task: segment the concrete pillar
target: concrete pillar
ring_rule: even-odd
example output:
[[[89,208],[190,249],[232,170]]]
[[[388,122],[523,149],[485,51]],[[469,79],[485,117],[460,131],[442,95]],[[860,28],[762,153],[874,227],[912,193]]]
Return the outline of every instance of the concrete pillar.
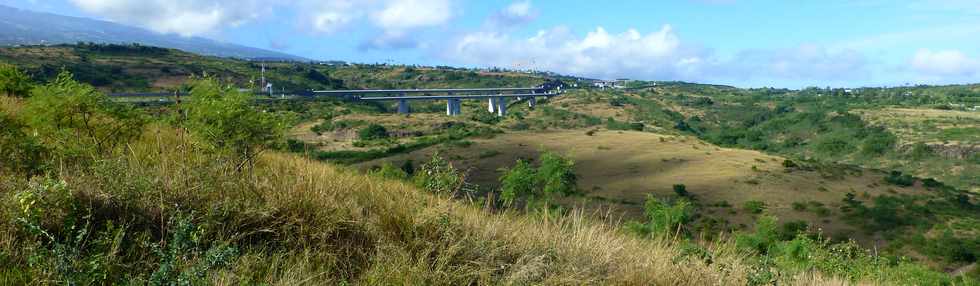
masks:
[[[507,106],[506,98],[500,97],[498,97],[497,100],[498,105],[497,106],[498,116],[502,117],[506,116],[506,112]]]
[[[459,99],[453,99],[453,115],[460,115],[461,113],[461,100]]]
[[[493,113],[495,112],[495,105],[497,104],[495,98],[491,98],[493,97],[489,98],[488,99],[488,112]]]
[[[398,113],[403,114],[408,114],[411,112],[410,107],[408,100],[403,99],[399,99],[398,104]],[[399,96],[403,97],[407,95],[406,93],[400,93]]]
[[[534,108],[536,105],[536,97],[533,96],[528,99],[528,104],[530,108]]]

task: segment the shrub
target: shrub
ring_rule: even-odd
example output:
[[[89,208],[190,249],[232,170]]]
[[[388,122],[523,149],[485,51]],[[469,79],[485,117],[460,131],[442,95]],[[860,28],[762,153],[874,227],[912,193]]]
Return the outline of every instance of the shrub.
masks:
[[[0,127],[0,169],[5,169],[30,175],[37,173],[42,167],[46,151],[44,147],[36,141],[34,137],[29,136],[22,131],[27,126],[15,118],[4,113],[0,112]]]
[[[743,205],[743,209],[753,214],[760,214],[766,209],[766,205],[764,202],[753,200],[752,200],[745,202]]]
[[[682,232],[684,225],[690,222],[693,214],[693,206],[689,201],[682,199],[673,202],[662,200],[652,196],[648,196],[644,205],[644,211],[646,216],[647,222],[640,224],[632,224],[628,226],[631,230],[640,234],[658,237],[670,236],[676,233]]]
[[[525,160],[519,160],[512,168],[504,169],[504,175],[500,178],[501,184],[501,197],[506,205],[512,205],[516,199],[522,198],[528,200],[528,205],[543,204],[547,205],[555,195],[565,196],[574,192],[576,187],[577,179],[572,169],[573,162],[554,153],[546,152],[539,157],[540,166],[535,168]]]
[[[450,162],[446,160],[438,154],[435,154],[430,161],[423,164],[415,173],[414,181],[419,188],[435,193],[448,194],[453,194],[459,191],[464,183],[463,176],[458,170],[454,168]]]
[[[799,167],[799,165],[793,161],[788,159],[786,159],[782,162],[782,166],[785,168],[790,169]]]
[[[913,186],[916,181],[916,179],[910,175],[904,174],[898,171],[891,171],[884,179],[885,182],[895,185],[905,187]]]
[[[28,114],[27,122],[41,136],[43,144],[57,151],[58,155],[70,158],[75,158],[83,156],[93,157],[100,154],[104,154],[118,146],[141,135],[145,120],[141,113],[129,106],[116,103],[90,86],[73,80],[71,73],[63,72],[52,82],[35,88],[27,102],[24,114]]]
[[[251,96],[229,86],[222,86],[217,80],[210,78],[201,78],[191,82],[191,99],[187,105],[187,119],[184,125],[194,136],[218,149],[229,151],[239,159],[238,170],[253,164],[254,159],[263,151],[274,146],[281,141],[287,127],[285,121],[274,114],[257,110],[253,107]]]
[[[676,194],[681,197],[687,197],[689,194],[684,184],[674,184],[672,188],[675,193]]]
[[[30,80],[28,76],[22,72],[15,66],[3,63],[0,63],[0,95],[4,94],[10,96],[24,97],[28,95],[32,88]]]
[[[371,124],[363,128],[358,131],[358,138],[361,140],[370,140],[383,139],[388,137],[387,129],[383,126],[378,124]]]
[[[873,135],[866,138],[862,144],[861,148],[861,152],[867,155],[881,155],[891,150],[895,145],[897,140],[894,135],[892,135],[889,133],[883,131],[881,132],[877,132]]]
[[[377,176],[383,178],[390,179],[403,180],[408,178],[409,174],[402,169],[394,167],[390,162],[384,162],[381,166],[371,170],[369,174]]]
[[[546,152],[539,157],[540,164],[537,174],[537,178],[538,184],[542,186],[542,189],[545,194],[553,194],[568,195],[575,192],[577,181],[577,176],[573,173],[574,161],[564,158],[557,154],[550,152]]]
[[[536,171],[526,160],[518,160],[513,167],[504,170],[504,174],[500,177],[501,187],[501,198],[505,205],[512,205],[516,199],[524,197],[530,197],[530,200],[539,195],[536,183]]]
[[[802,202],[793,202],[792,205],[792,209],[796,211],[805,211],[808,209],[808,205],[806,203]]]

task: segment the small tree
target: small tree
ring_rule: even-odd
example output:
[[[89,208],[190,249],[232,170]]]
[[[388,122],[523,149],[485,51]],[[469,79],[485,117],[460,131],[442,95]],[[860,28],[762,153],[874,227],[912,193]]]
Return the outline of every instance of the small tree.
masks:
[[[15,118],[4,113],[0,109],[0,126],[4,126],[0,130],[0,170],[4,169],[21,172],[31,175],[40,170],[46,150],[36,141],[34,137],[29,136],[23,132],[26,126]]]
[[[129,106],[116,103],[106,96],[89,85],[80,83],[72,79],[72,74],[62,71],[53,82],[34,88],[26,106],[27,122],[42,139],[44,144],[56,150],[59,154],[67,157],[94,156],[108,152],[117,146],[141,135],[145,120],[141,113]]]
[[[229,86],[224,86],[214,79],[210,78],[201,78],[191,82],[191,98],[187,106],[187,119],[185,125],[190,132],[197,137],[217,148],[230,151],[240,160],[238,171],[254,163],[254,159],[263,151],[273,146],[283,138],[286,127],[286,123],[274,114],[260,111],[253,107],[251,96]]]
[[[540,165],[536,174],[537,181],[544,194],[549,195],[569,195],[575,192],[577,181],[577,176],[573,173],[574,161],[564,158],[557,154],[552,152],[546,152],[539,157]]]
[[[4,94],[10,96],[16,96],[21,97],[26,96],[30,93],[32,86],[29,77],[21,71],[15,66],[3,63],[0,63],[0,94]]]
[[[681,234],[685,233],[683,227],[690,221],[693,214],[693,207],[691,203],[685,199],[681,199],[674,201],[663,200],[649,195],[644,205],[644,212],[648,221],[642,223],[632,222],[627,224],[627,228],[641,235],[655,237],[669,237],[675,234]]]
[[[500,178],[501,186],[501,197],[506,205],[512,205],[517,198],[524,197],[533,197],[537,196],[536,175],[535,169],[525,160],[518,160],[516,164],[512,168],[504,170],[504,175]]]
[[[435,154],[430,161],[425,163],[415,173],[414,179],[417,186],[428,191],[435,193],[452,194],[461,189],[464,182],[464,176],[448,161],[443,158],[438,154]]]
[[[503,170],[505,174],[500,178],[501,184],[501,197],[506,205],[511,205],[518,199],[526,199],[529,206],[540,204],[547,205],[555,195],[565,196],[574,193],[576,189],[577,178],[573,171],[573,162],[554,153],[546,152],[539,157],[540,165],[535,169],[529,162],[519,159],[513,168]]]

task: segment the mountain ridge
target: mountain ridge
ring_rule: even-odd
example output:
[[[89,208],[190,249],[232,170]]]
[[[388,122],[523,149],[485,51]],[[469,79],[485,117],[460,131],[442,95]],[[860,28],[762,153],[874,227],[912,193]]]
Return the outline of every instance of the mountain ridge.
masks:
[[[178,49],[198,54],[223,57],[251,59],[255,58],[306,61],[310,59],[285,53],[230,43],[199,37],[185,37],[169,34],[163,34],[144,29],[106,21],[41,12],[0,5],[0,46],[74,44],[80,42],[123,44],[138,43],[144,45]]]

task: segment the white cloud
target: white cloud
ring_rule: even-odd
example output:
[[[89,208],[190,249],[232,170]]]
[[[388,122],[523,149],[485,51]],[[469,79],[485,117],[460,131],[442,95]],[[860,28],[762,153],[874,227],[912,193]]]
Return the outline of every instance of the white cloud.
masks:
[[[513,2],[504,8],[491,15],[484,24],[484,28],[488,30],[499,30],[517,26],[528,23],[534,20],[538,17],[539,13],[528,0],[518,1]]]
[[[952,50],[932,51],[928,49],[920,49],[914,55],[910,61],[910,65],[913,71],[925,76],[971,76],[980,73],[980,60],[974,59],[957,50]]]
[[[452,6],[450,0],[399,0],[397,1],[389,1],[382,10],[372,13],[371,18],[376,25],[388,31],[402,31],[410,29],[435,26],[441,25],[447,23],[452,17]]]
[[[540,31],[534,36],[526,39],[514,38],[498,32],[477,32],[464,35],[442,54],[451,60],[476,65],[489,65],[507,67],[531,68],[601,78],[626,77],[661,78],[687,78],[697,73],[699,68],[705,61],[703,52],[696,48],[683,45],[670,26],[665,24],[659,31],[643,34],[634,29],[618,34],[611,34],[602,27],[598,27],[583,37],[578,37],[565,27],[559,27]]]
[[[186,36],[193,36],[209,33],[227,27],[234,27],[257,18],[261,0],[206,0],[202,1],[184,0],[153,0],[139,1],[117,0],[69,0],[75,5],[87,12],[102,16],[114,21],[142,26],[163,33],[174,33]]]

